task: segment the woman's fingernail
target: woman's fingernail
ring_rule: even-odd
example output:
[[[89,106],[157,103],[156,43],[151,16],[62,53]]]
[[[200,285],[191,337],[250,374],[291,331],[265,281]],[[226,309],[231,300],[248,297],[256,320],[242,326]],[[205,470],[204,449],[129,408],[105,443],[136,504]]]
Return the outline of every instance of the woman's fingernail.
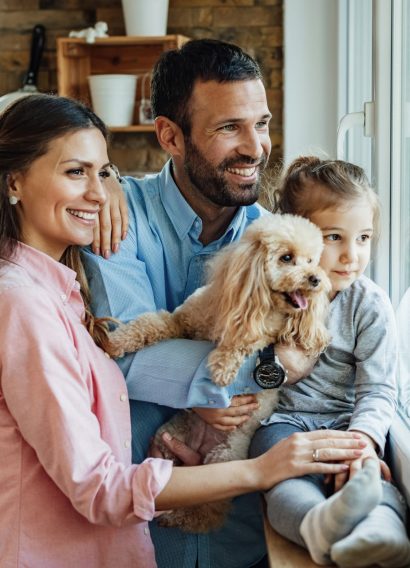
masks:
[[[95,247],[93,250],[94,254],[98,256],[100,255],[100,249],[99,247]]]
[[[113,253],[117,253],[119,249],[119,245],[118,243],[114,243],[112,247],[112,251]]]
[[[167,432],[165,432],[162,437],[166,441],[170,441],[172,440],[172,436]]]
[[[127,235],[127,231],[124,231],[121,236],[121,239],[124,240],[126,239]]]
[[[362,450],[354,450],[354,454],[358,456],[361,456],[363,454]]]
[[[109,259],[110,257],[110,252],[107,248],[105,251],[104,249],[103,255],[105,259]]]

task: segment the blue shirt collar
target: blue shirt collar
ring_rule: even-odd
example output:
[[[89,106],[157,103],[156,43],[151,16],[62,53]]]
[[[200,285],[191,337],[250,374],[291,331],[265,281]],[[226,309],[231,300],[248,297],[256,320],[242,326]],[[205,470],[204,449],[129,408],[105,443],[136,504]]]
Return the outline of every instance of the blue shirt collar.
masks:
[[[182,241],[189,233],[193,239],[198,240],[202,230],[202,220],[189,205],[180,191],[173,178],[171,170],[171,160],[169,160],[163,168],[159,176],[160,196],[165,209],[178,235]],[[246,207],[240,206],[224,234],[217,242],[219,244],[226,244],[231,242],[235,239],[242,227],[246,214]]]

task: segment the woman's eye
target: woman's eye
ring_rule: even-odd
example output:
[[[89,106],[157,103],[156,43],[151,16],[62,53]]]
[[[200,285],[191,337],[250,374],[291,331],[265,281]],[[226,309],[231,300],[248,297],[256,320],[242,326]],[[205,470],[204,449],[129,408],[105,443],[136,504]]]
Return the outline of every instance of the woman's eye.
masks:
[[[281,255],[280,260],[281,262],[288,263],[292,261],[293,257],[294,256],[290,254],[286,254],[282,256]]]
[[[99,173],[99,176],[104,179],[110,177],[111,174],[110,173],[108,170],[104,170]]]
[[[80,175],[84,173],[84,170],[81,168],[74,168],[69,170],[66,172],[70,175]]]
[[[333,241],[340,240],[340,235],[336,234],[331,234],[324,236],[324,239],[329,241]]]

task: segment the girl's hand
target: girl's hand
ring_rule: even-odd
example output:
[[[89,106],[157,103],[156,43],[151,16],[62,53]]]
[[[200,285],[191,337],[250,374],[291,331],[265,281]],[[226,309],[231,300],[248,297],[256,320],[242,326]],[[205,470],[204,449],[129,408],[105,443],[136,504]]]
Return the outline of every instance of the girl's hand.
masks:
[[[259,481],[262,488],[266,490],[283,480],[308,474],[336,474],[349,471],[349,465],[343,462],[355,460],[360,458],[367,443],[361,438],[361,434],[353,432],[345,432],[329,430],[309,432],[296,433],[274,445],[269,451],[256,459],[258,470],[261,477]],[[316,461],[312,458],[316,449]]]
[[[359,432],[365,442],[366,440],[366,445],[361,456],[357,459],[344,462],[350,467],[348,471],[336,475],[335,478],[334,490],[335,492],[341,489],[346,482],[353,477],[359,471],[363,468],[364,461],[367,459],[372,459],[379,460],[375,448],[376,444],[367,434]],[[389,468],[386,463],[380,460],[381,473],[387,481],[391,481],[391,473]]]
[[[125,196],[117,176],[117,171],[110,167],[111,175],[105,181],[105,187],[107,191],[107,199],[104,207],[100,210],[98,220],[94,229],[94,239],[92,245],[93,252],[98,255],[101,254],[105,258],[109,258],[111,252],[116,253],[119,249],[120,241],[125,239],[128,229],[128,208]]]
[[[217,430],[226,431],[230,431],[234,430],[249,419],[253,411],[259,407],[257,400],[256,395],[253,394],[249,395],[239,395],[232,397],[231,404],[228,408],[213,409],[211,408],[193,408],[193,411],[199,416],[208,424]]]

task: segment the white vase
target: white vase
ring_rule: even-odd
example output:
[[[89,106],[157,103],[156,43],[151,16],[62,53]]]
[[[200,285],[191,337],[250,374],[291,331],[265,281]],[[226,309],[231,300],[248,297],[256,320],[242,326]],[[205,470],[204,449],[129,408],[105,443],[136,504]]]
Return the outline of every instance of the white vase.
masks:
[[[113,74],[105,74],[101,75],[92,75],[88,77],[90,89],[92,105],[94,112],[105,122],[107,126],[122,127],[131,125],[133,122],[137,77],[136,75]]]
[[[127,36],[161,36],[166,35],[168,14],[168,0],[122,0],[122,4],[126,31]]]

